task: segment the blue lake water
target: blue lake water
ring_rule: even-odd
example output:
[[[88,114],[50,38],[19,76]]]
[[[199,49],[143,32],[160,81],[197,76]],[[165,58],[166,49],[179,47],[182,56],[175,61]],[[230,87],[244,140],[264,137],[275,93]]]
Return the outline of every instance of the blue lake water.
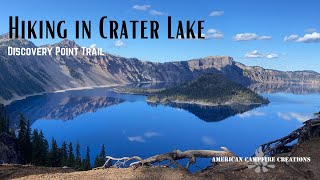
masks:
[[[33,129],[42,130],[50,143],[53,136],[60,145],[63,141],[75,143],[79,141],[84,156],[86,146],[90,146],[92,162],[99,152],[102,144],[105,144],[107,154],[114,157],[133,156],[148,157],[159,153],[163,153],[177,149],[181,150],[200,149],[210,149],[219,150],[222,145],[239,156],[251,156],[259,145],[286,135],[302,125],[304,121],[312,117],[313,113],[320,110],[320,94],[306,94],[300,95],[288,93],[261,94],[269,99],[271,103],[265,106],[259,107],[240,114],[235,113],[234,111],[217,109],[208,112],[208,108],[180,107],[159,105],[155,106],[147,104],[145,96],[138,95],[116,94],[105,88],[98,89],[73,91],[36,96],[15,102],[6,107],[12,118],[20,111],[31,120]],[[206,165],[199,163],[202,167]],[[214,117],[224,117],[218,119]]]

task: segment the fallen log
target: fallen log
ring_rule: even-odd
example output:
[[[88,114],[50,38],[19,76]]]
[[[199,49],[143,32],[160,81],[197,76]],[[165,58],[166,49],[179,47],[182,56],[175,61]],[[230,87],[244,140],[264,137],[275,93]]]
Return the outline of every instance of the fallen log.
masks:
[[[184,151],[176,150],[164,154],[160,154],[150,157],[146,159],[131,163],[130,166],[138,167],[139,166],[145,166],[143,165],[149,166],[155,163],[160,163],[167,160],[171,162],[171,164],[176,164],[179,168],[183,168],[180,164],[175,161],[183,159],[188,159],[188,164],[187,162],[186,169],[188,169],[189,168],[191,164],[195,164],[196,162],[196,158],[203,158],[224,157],[235,157],[236,155],[224,147],[220,148],[224,151],[204,150],[190,150]]]

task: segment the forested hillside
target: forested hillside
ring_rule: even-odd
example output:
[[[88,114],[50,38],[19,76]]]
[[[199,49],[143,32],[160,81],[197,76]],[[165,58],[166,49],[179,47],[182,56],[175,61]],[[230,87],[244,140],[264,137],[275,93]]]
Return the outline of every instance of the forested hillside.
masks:
[[[269,102],[268,100],[260,96],[256,93],[251,90],[231,81],[221,74],[206,74],[197,79],[193,80],[190,82],[171,88],[158,92],[153,95],[148,97],[148,101],[153,102],[160,102],[164,103],[169,102],[180,102],[201,104],[201,103],[214,105],[237,104],[265,104]]]

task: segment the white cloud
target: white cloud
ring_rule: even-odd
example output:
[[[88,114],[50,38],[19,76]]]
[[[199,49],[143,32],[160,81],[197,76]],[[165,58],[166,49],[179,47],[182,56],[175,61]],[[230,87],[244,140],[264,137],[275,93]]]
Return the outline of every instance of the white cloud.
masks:
[[[161,136],[161,134],[157,132],[147,132],[143,135],[147,138],[151,138],[154,137]]]
[[[294,35],[286,36],[285,36],[284,40],[285,42],[292,41],[296,41],[299,37],[299,35],[293,34]]]
[[[251,112],[247,112],[237,115],[241,118],[255,117],[260,116],[265,116],[265,113],[264,112],[256,111],[249,111]]]
[[[316,32],[313,32],[309,34],[305,34],[304,36],[293,35],[287,36],[284,37],[284,41],[286,42],[291,41],[296,42],[311,43],[315,43],[320,42],[320,33]]]
[[[149,132],[145,132],[144,135],[134,136],[129,136],[127,137],[129,141],[135,142],[139,142],[143,143],[146,142],[146,138],[150,139],[154,137],[163,136],[160,133],[152,131],[147,131]]]
[[[224,11],[213,11],[208,15],[211,16],[216,17],[223,16],[224,15]]]
[[[255,50],[250,52],[249,52],[245,54],[245,58],[261,58],[274,59],[279,57],[279,55],[274,53],[262,53],[257,50]]]
[[[294,112],[282,113],[284,112],[278,112],[277,114],[280,119],[281,117],[281,119],[289,121],[290,120],[296,120],[300,122],[305,122],[305,121],[310,119],[313,117],[306,115]]]
[[[257,34],[253,33],[242,33],[238,34],[234,36],[233,35],[233,40],[236,41],[243,41],[258,40],[270,40],[273,38],[270,36],[258,36]]]
[[[96,44],[92,44],[88,47],[93,49],[96,48]]]
[[[132,8],[136,10],[145,11],[149,9],[150,7],[151,9],[151,5],[134,5]]]
[[[320,42],[320,33],[314,32],[310,34],[306,34],[302,37],[300,37],[295,41],[300,42],[309,43]]]
[[[122,40],[118,40],[113,44],[117,47],[125,47],[126,46],[124,42]]]
[[[207,145],[214,146],[216,144],[214,140],[212,138],[205,136],[204,135],[201,139],[204,144]]]
[[[166,13],[159,11],[155,10],[151,10],[148,12],[152,15],[160,16],[165,15],[166,15]]]
[[[269,53],[264,55],[267,55],[265,57],[268,59],[272,59],[277,58],[280,56],[274,53]]]
[[[224,37],[223,33],[215,29],[210,29],[206,32],[205,37],[205,39],[222,39]]]
[[[258,40],[271,40],[273,38],[270,36],[262,36],[258,37]]]
[[[284,120],[291,120],[291,116],[288,114],[280,112],[277,113],[277,114],[279,118],[280,118]]]
[[[145,139],[141,136],[129,136],[128,139],[129,141],[136,142],[141,142],[141,143],[145,142]]]
[[[291,115],[293,118],[301,122],[304,122],[312,118],[311,116],[310,118],[310,116],[297,113],[292,112]]]

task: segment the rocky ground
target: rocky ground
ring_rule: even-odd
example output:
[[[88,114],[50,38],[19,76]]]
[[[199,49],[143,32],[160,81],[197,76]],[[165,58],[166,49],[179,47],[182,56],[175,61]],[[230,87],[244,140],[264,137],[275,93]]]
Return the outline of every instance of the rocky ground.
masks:
[[[0,179],[63,179],[107,179],[113,180],[124,179],[130,180],[141,179],[156,179],[175,180],[212,179],[266,179],[270,180],[273,179],[295,179],[299,180],[302,179],[320,179],[320,155],[319,157],[320,138],[316,138],[309,141],[302,142],[296,146],[292,153],[292,157],[303,156],[305,157],[310,156],[312,161],[308,163],[290,163],[287,165],[284,163],[272,163],[275,165],[275,169],[270,169],[266,172],[257,173],[252,169],[247,169],[235,171],[226,171],[220,172],[210,169],[198,173],[192,174],[183,170],[174,169],[157,167],[140,167],[136,169],[130,168],[118,169],[112,168],[78,172],[71,169],[55,168],[15,165],[0,165]],[[221,164],[217,165],[222,167],[228,164]]]

